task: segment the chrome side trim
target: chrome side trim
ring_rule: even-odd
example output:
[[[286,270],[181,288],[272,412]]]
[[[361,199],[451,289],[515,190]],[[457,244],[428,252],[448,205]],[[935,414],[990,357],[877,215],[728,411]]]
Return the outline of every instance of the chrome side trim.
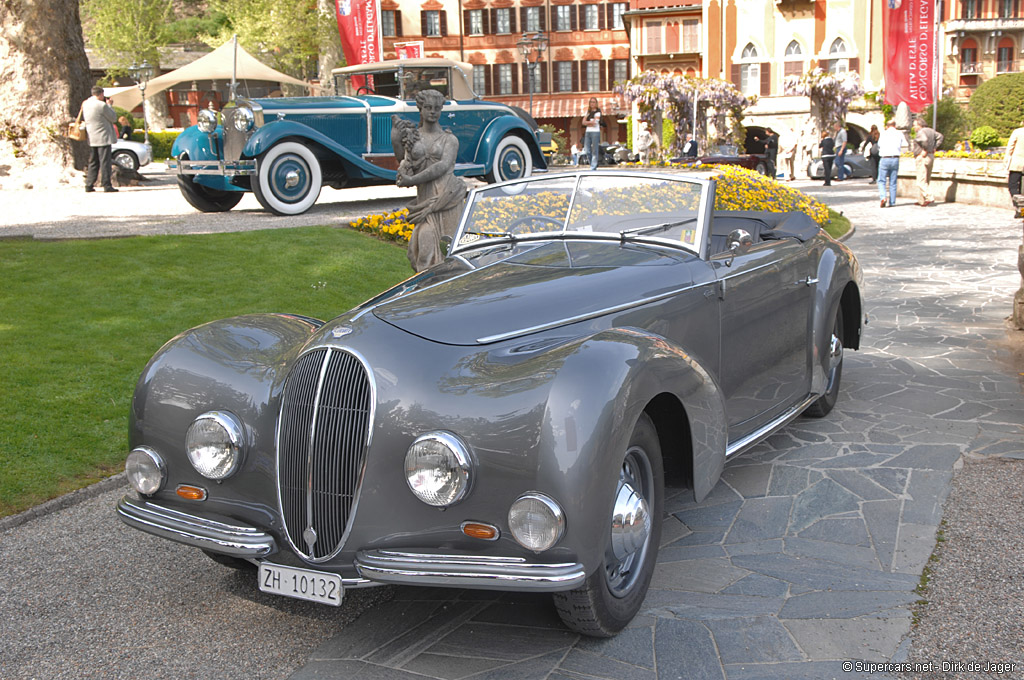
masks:
[[[821,395],[812,395],[785,412],[777,418],[746,436],[727,445],[726,454],[727,458],[737,454],[751,447],[796,418]]]
[[[233,161],[215,160],[201,161],[169,159],[165,162],[167,169],[182,175],[213,175],[229,177],[240,176],[248,176],[257,174],[257,160],[237,160]]]
[[[548,592],[569,590],[582,584],[587,576],[581,563],[561,563],[551,564],[529,563],[523,558],[414,553],[383,550],[362,550],[356,554],[355,565],[361,577],[387,583],[487,589],[498,589]]]
[[[125,495],[117,504],[117,513],[120,519],[131,527],[184,544],[240,558],[254,558],[263,557],[277,552],[276,542],[271,534],[250,526],[225,524],[171,509],[146,501],[137,500]]]

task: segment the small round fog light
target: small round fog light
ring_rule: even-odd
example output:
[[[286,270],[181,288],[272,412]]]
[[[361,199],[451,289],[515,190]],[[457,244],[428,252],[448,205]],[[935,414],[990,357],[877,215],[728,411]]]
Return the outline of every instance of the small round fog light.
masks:
[[[198,113],[197,127],[204,133],[211,133],[215,131],[217,126],[217,115],[215,112],[208,109],[201,109]]]
[[[237,470],[243,451],[243,427],[235,415],[225,411],[211,411],[198,416],[188,430],[186,437],[186,448],[189,459],[195,469],[206,478],[217,480],[227,478]]]
[[[164,483],[166,470],[163,460],[156,451],[148,447],[143,446],[132,449],[127,458],[125,468],[128,479],[133,488],[139,493],[145,495],[151,495],[160,490]]]
[[[420,501],[435,507],[446,507],[455,503],[464,498],[470,488],[471,474],[471,460],[468,448],[456,435],[445,432],[434,432],[418,437],[410,447],[405,458],[405,474],[409,488]]]
[[[537,552],[548,550],[556,544],[563,534],[565,526],[564,512],[556,502],[544,494],[533,492],[519,497],[511,506],[508,517],[509,527],[514,538],[527,549]]]

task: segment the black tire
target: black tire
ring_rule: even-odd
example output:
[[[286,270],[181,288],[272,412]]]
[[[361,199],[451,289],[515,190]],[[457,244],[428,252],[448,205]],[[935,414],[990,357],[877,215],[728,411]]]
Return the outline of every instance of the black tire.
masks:
[[[758,162],[754,170],[759,174],[767,176],[768,174],[768,167],[766,163],[762,162]]]
[[[612,516],[607,528],[605,553],[601,564],[578,589],[554,594],[554,602],[563,623],[575,632],[594,637],[611,637],[628,625],[642,607],[654,570],[660,542],[664,497],[664,474],[659,440],[653,423],[646,414],[642,414],[635,426],[623,456],[613,504]],[[618,499],[630,496],[630,491],[643,498],[642,507],[647,507],[647,531],[612,530],[616,517],[615,506],[621,509],[630,508],[629,503],[620,503]]]
[[[319,161],[313,151],[302,143],[294,141],[284,141],[276,144],[259,156],[257,175],[252,178],[253,191],[260,204],[267,210],[277,215],[295,215],[304,213],[316,202],[322,187],[322,174]]]
[[[243,571],[256,570],[256,565],[246,560],[202,549],[201,549],[204,554],[214,561],[224,566]]]
[[[112,156],[112,162],[117,165],[125,169],[133,171],[137,171],[139,167],[139,162],[138,158],[134,152],[126,150],[116,150]]]
[[[533,168],[531,151],[525,141],[518,137],[510,134],[503,138],[496,148],[490,172],[485,175],[485,180],[490,183],[502,182],[531,176]]]
[[[833,321],[831,337],[829,339],[828,355],[830,359],[830,367],[827,378],[825,393],[820,397],[805,410],[804,414],[811,417],[823,417],[829,414],[837,402],[841,381],[844,348],[842,343],[843,333],[843,324],[842,307],[837,307],[835,317]]]
[[[195,183],[190,176],[178,174],[177,181],[181,192],[188,203],[201,212],[223,212],[228,211],[238,204],[243,196],[243,192],[223,191],[209,188]]]

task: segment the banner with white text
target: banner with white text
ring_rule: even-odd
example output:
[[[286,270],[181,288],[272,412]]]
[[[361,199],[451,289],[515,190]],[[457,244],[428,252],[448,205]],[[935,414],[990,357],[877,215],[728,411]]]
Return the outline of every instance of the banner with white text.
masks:
[[[883,0],[883,40],[885,87],[885,103],[895,105],[905,101],[912,112],[919,113],[934,100],[935,63],[936,57],[934,0]]]
[[[412,41],[408,42],[396,42],[394,45],[398,59],[403,59],[422,58],[424,55],[424,41]]]
[[[335,0],[338,27],[344,55],[348,66],[378,62],[382,60],[382,50],[379,19],[380,9],[378,0]]]

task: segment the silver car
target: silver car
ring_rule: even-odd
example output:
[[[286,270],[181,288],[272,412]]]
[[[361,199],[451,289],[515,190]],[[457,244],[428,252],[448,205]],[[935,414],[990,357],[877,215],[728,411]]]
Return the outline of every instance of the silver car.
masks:
[[[624,628],[642,607],[659,549],[666,472],[686,480],[698,501],[715,487],[726,461],[802,415],[825,417],[838,399],[845,350],[859,348],[862,312],[860,269],[853,254],[802,213],[714,211],[715,178],[599,171],[538,177],[478,188],[472,193],[447,260],[327,322],[296,314],[259,314],[214,321],[174,337],[147,365],[134,392],[129,429],[128,478],[139,494],[123,497],[117,511],[129,526],[201,549],[218,562],[254,570],[253,583],[264,591],[338,606],[346,590],[381,583],[550,592],[567,627],[590,636],[610,636]]]
[[[112,161],[119,166],[128,170],[136,171],[141,167],[149,164],[152,160],[152,149],[151,144],[118,138],[112,146]]]

